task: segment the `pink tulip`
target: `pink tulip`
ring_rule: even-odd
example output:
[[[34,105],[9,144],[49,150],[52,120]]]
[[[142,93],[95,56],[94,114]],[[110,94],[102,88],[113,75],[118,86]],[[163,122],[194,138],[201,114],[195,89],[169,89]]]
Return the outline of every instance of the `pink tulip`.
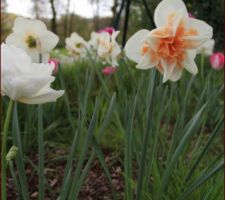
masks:
[[[109,75],[114,74],[117,70],[117,68],[112,66],[107,66],[109,67],[105,67],[102,71],[104,75]]]
[[[111,36],[112,34],[115,30],[113,27],[106,27],[102,29],[101,28],[98,32],[97,30],[98,33],[106,32],[110,34]]]
[[[52,58],[51,57],[48,61],[49,64],[53,64],[54,66],[53,74],[56,74],[58,70],[59,60]]]
[[[224,54],[220,52],[219,52],[212,54],[210,57],[210,62],[212,66],[212,68],[217,69],[215,70],[223,69],[224,67]]]

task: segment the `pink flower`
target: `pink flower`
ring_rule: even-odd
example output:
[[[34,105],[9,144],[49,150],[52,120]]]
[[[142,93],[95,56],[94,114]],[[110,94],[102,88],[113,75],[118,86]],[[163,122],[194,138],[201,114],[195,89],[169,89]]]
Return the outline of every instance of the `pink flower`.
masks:
[[[191,13],[189,11],[188,16],[191,18],[195,18],[195,16]]]
[[[210,57],[210,62],[212,66],[212,68],[217,69],[215,70],[223,69],[224,67],[224,54],[220,52],[219,52],[212,54]]]
[[[117,70],[117,68],[112,66],[107,66],[109,67],[105,67],[102,71],[103,74],[105,75],[109,75],[114,74]]]
[[[112,34],[115,30],[113,27],[106,27],[102,29],[101,28],[98,32],[97,30],[98,33],[106,32],[110,34],[111,36]]]
[[[54,66],[53,74],[56,74],[58,70],[59,60],[52,58],[51,57],[48,61],[49,64],[53,64]]]

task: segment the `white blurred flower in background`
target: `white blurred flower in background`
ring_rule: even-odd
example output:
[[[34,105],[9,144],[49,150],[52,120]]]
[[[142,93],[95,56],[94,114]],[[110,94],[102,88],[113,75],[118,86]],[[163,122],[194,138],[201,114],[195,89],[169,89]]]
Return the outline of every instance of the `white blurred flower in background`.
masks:
[[[117,37],[119,33],[119,31],[113,31],[112,34],[108,33],[109,32],[91,33],[91,38],[89,42],[89,44],[96,52],[99,57],[100,58],[113,66],[118,66],[117,58],[121,52],[121,49],[119,45],[116,40]]]
[[[86,52],[88,47],[88,43],[77,33],[76,32],[72,33],[70,37],[66,38],[65,43],[66,43],[66,47],[72,55],[76,58],[83,58],[85,57],[87,52]]]
[[[32,61],[36,63],[40,62],[39,57],[40,52],[42,55],[42,62],[47,63],[49,58],[49,53],[57,44],[59,40],[58,36],[53,33],[52,32],[47,30],[47,28],[45,24],[39,20],[28,19],[21,17],[17,17],[15,20],[13,28],[13,32],[6,38],[6,44],[14,45],[25,50],[32,59]]]

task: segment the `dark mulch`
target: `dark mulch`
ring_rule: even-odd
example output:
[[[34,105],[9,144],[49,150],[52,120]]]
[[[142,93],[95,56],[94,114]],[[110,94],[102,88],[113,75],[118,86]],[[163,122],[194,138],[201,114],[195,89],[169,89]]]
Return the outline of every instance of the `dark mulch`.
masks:
[[[95,158],[92,164],[88,174],[80,192],[79,196],[79,200],[109,200],[113,199],[112,189],[107,178],[104,173],[104,171],[101,166],[97,158]],[[66,162],[62,160],[59,161],[49,162],[45,164],[45,175],[47,179],[48,186],[46,190],[46,196],[45,200],[56,200],[61,188],[63,177],[64,170]],[[112,179],[112,184],[114,188],[118,200],[124,199],[123,195],[124,187],[124,182],[122,172],[121,174],[122,168],[121,164],[118,160],[118,156],[113,155],[108,151],[104,149],[105,160],[108,167],[110,171]],[[35,171],[31,164],[27,164],[25,169],[28,180],[30,199],[34,200],[38,199],[38,180],[37,171]],[[10,175],[8,179],[7,190],[8,200],[14,200],[19,199],[15,188],[13,180]],[[29,159],[36,165],[38,164],[38,155],[29,155]]]

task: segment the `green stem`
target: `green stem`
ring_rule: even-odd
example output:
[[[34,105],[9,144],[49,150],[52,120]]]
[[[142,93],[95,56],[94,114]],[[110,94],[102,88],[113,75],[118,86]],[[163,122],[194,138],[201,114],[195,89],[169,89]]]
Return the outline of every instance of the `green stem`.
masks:
[[[201,69],[201,77],[203,81],[204,75],[204,64],[205,58],[203,52],[201,55],[201,65],[200,63]]]
[[[45,187],[44,166],[44,146],[43,129],[43,109],[42,105],[38,105],[38,149],[39,161],[38,165],[39,169],[39,180],[38,184],[39,192],[39,200],[43,200],[44,198],[45,191]],[[43,54],[39,53],[39,63],[42,63],[42,55]]]
[[[150,101],[148,107],[148,114],[147,123],[144,135],[143,142],[143,146],[141,154],[141,160],[140,167],[138,172],[138,176],[137,191],[136,200],[141,200],[142,198],[142,193],[145,167],[147,151],[147,148],[149,140],[150,135],[152,132],[152,123],[153,119],[152,118],[153,112],[153,108],[154,98],[156,90],[158,80],[158,76],[156,73],[155,68],[153,72],[152,70],[153,75],[152,79],[149,81],[153,81],[151,82],[150,93]]]
[[[42,105],[38,105],[38,147],[39,161],[38,165],[39,169],[39,200],[43,200],[44,198],[44,150],[43,133],[43,110]]]
[[[6,190],[6,172],[7,166],[6,155],[7,143],[8,135],[8,131],[10,123],[11,116],[14,103],[14,102],[11,98],[10,100],[7,111],[6,118],[4,125],[3,132],[2,142],[1,159],[1,171],[2,179],[1,177],[2,183],[2,200],[6,200],[6,195],[7,197]]]

